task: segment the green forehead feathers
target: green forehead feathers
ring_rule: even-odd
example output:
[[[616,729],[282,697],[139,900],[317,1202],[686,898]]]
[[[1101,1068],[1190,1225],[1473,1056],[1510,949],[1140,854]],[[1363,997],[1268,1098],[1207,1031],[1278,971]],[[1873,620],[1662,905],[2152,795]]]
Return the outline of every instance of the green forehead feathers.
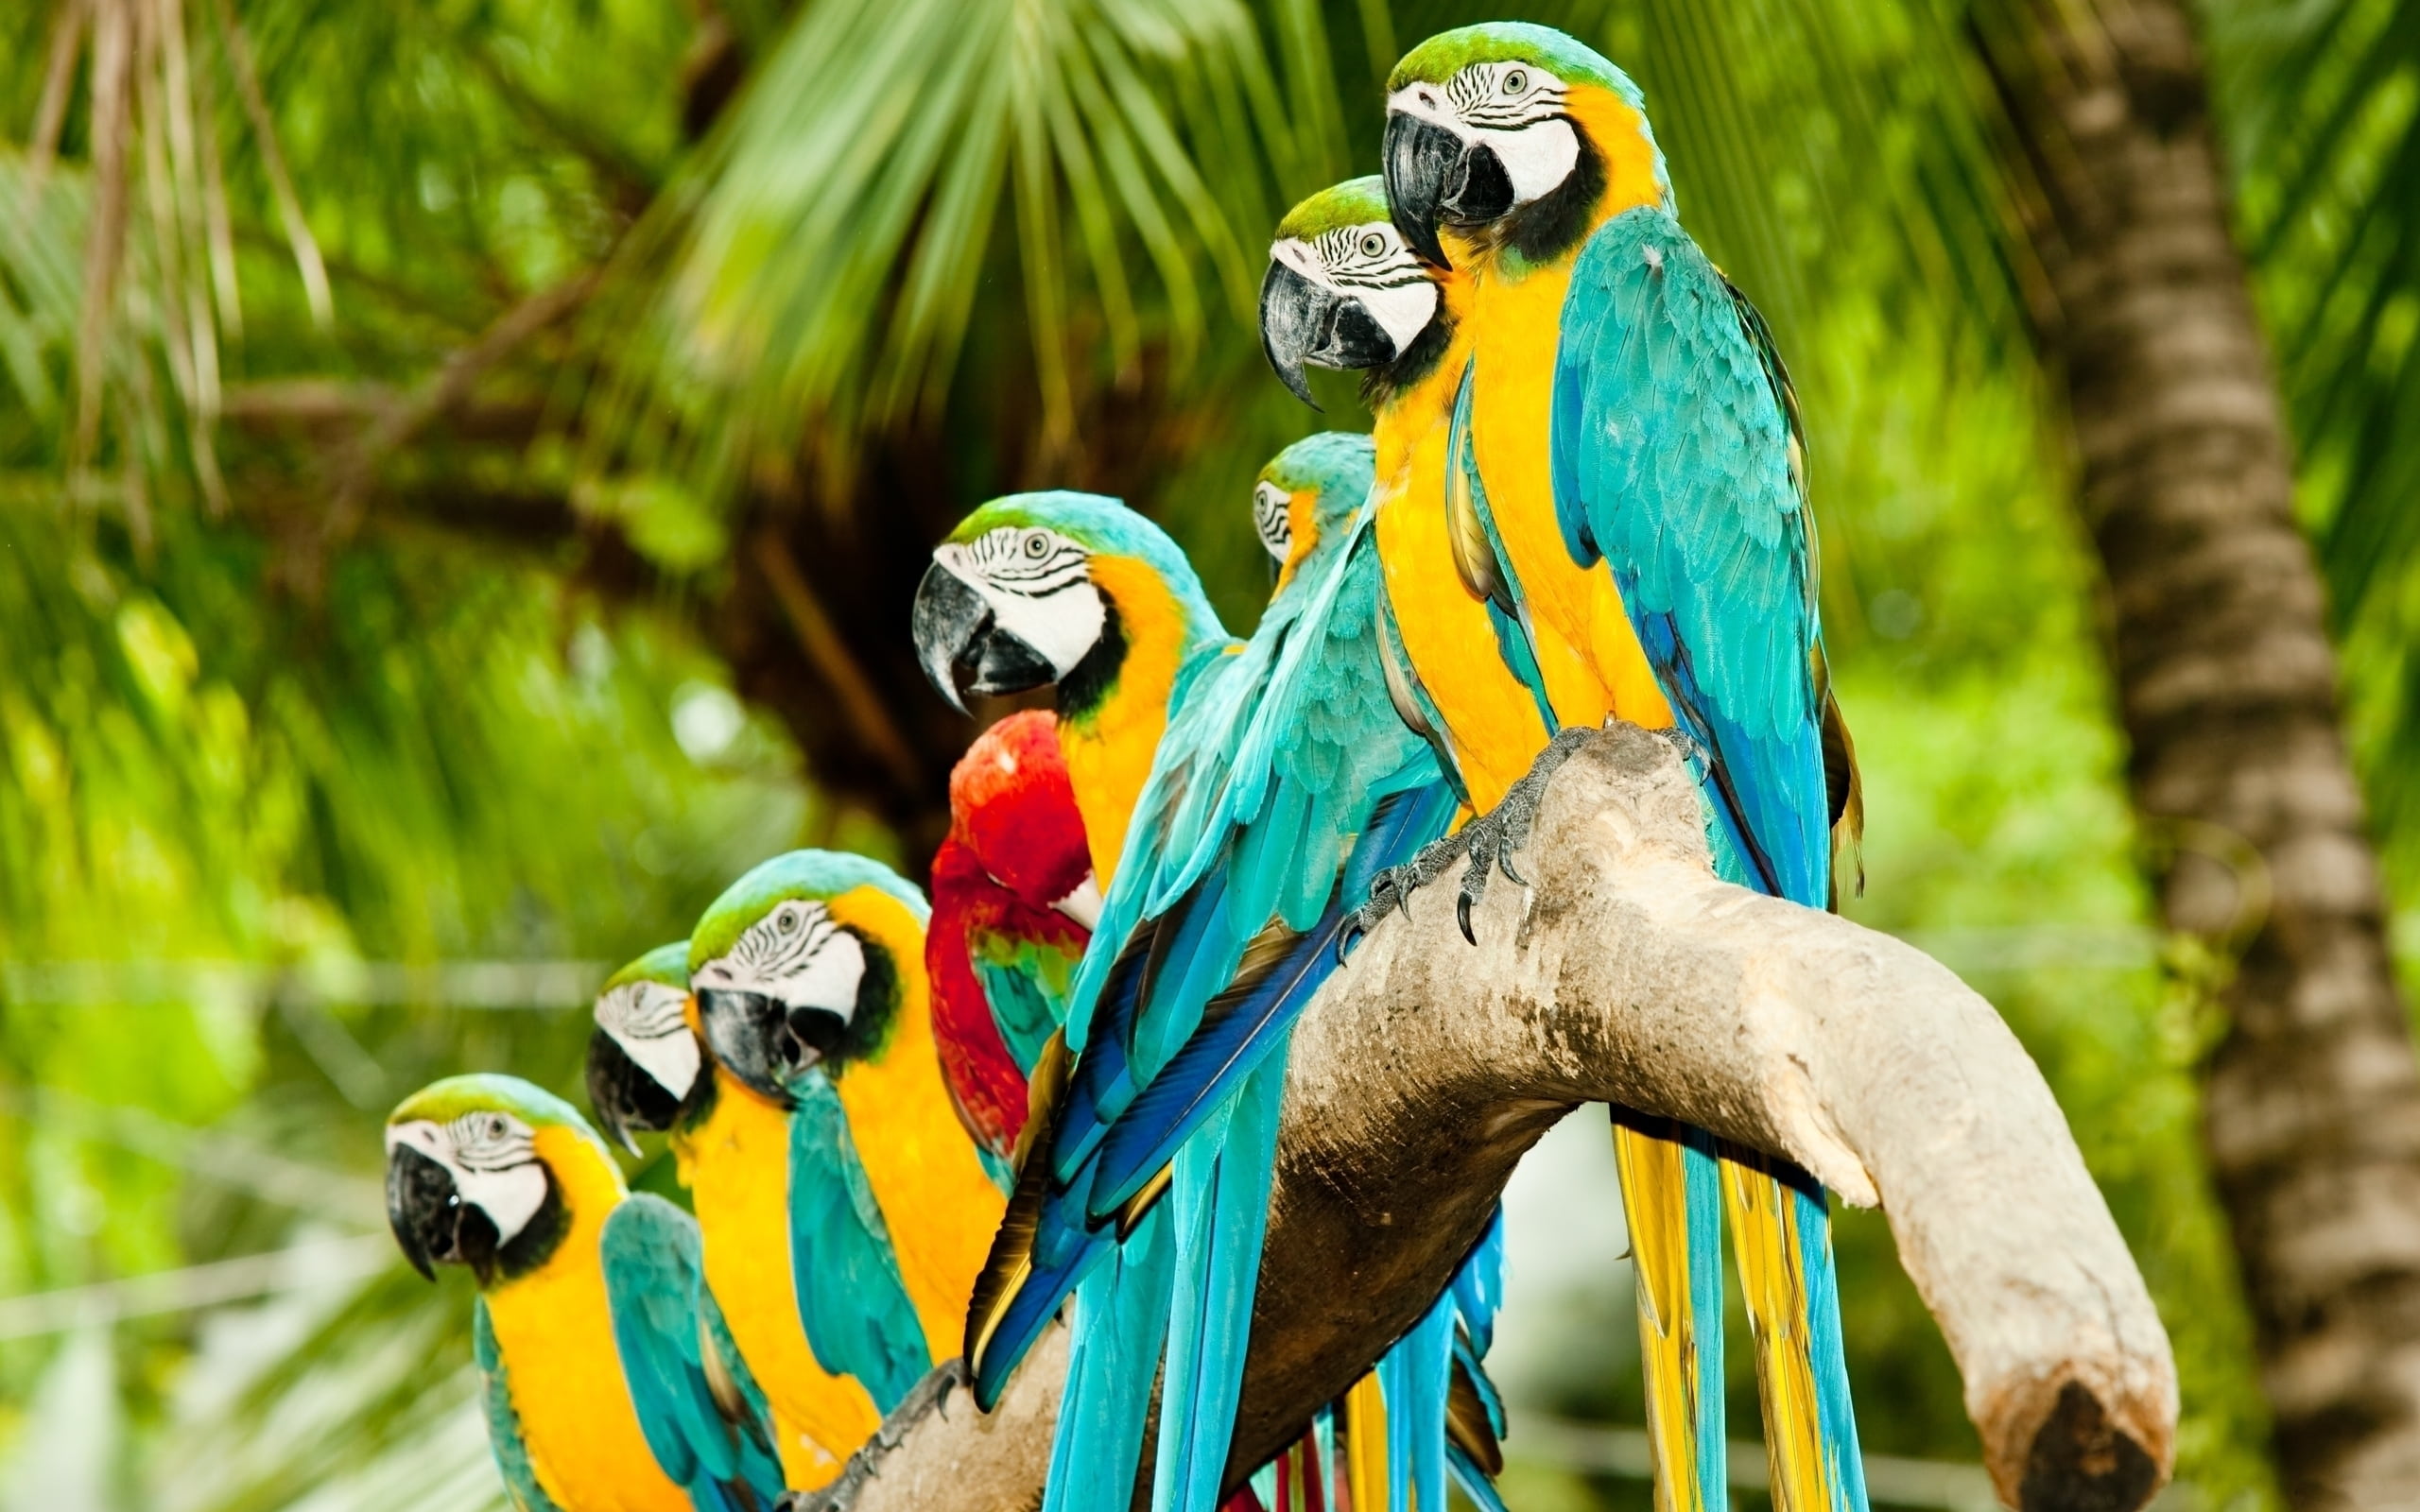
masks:
[[[1329,232],[1385,222],[1391,218],[1382,178],[1374,175],[1347,180],[1313,194],[1294,206],[1280,222],[1275,232],[1277,239],[1309,240]]]
[[[688,984],[689,942],[683,940],[656,947],[618,971],[601,986],[599,995],[633,982],[649,981],[685,989]]]
[[[738,936],[785,899],[799,898],[826,902],[861,886],[871,886],[899,901],[922,925],[930,916],[924,893],[885,866],[857,854],[803,849],[770,859],[743,875],[706,910],[687,945],[686,965],[693,971],[728,952]]]
[[[1459,28],[1431,37],[1404,57],[1390,76],[1386,89],[1391,94],[1415,83],[1442,85],[1470,64],[1488,62],[1523,62],[1545,70],[1566,83],[1591,85],[1615,92],[1634,108],[1643,109],[1643,94],[1625,73],[1597,52],[1561,30],[1528,23],[1492,22]]]
[[[533,1127],[568,1126],[594,1141],[596,1137],[583,1117],[567,1102],[519,1077],[500,1074],[481,1073],[452,1076],[429,1085],[399,1105],[387,1121],[391,1125],[424,1120],[442,1124],[473,1112],[504,1111],[514,1115]]]

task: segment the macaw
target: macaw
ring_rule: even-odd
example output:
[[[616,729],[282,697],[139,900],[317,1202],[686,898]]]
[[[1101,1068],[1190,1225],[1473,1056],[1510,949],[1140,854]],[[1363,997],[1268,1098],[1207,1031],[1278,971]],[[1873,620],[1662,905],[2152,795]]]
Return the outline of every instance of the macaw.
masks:
[[[1272,366],[1298,394],[1308,398],[1304,365],[1364,370],[1363,392],[1376,418],[1379,450],[1374,540],[1386,577],[1386,664],[1407,722],[1428,721],[1432,743],[1462,777],[1473,807],[1500,804],[1549,741],[1552,718],[1518,617],[1466,588],[1458,558],[1469,554],[1446,510],[1450,418],[1470,357],[1462,321],[1470,292],[1466,280],[1416,255],[1393,224],[1381,180],[1368,178],[1323,190],[1294,208],[1279,225],[1262,296],[1262,339]],[[1720,1506],[1724,1493],[1720,1178],[1709,1138],[1619,1111],[1613,1125],[1637,1275],[1643,1358],[1659,1480],[1675,1508]],[[1372,902],[1348,923],[1348,934],[1371,924],[1390,906],[1408,906],[1399,877],[1383,875]],[[1411,281],[1424,280],[1437,294],[1420,301]]]
[[[820,1488],[838,1475],[851,1453],[879,1427],[882,1415],[865,1383],[819,1362],[801,1315],[807,1294],[796,1288],[791,1272],[791,1181],[800,1177],[787,1117],[777,1104],[750,1090],[707,1055],[689,986],[689,943],[685,940],[651,950],[610,977],[596,995],[586,1068],[590,1104],[606,1134],[636,1151],[632,1129],[666,1132],[681,1183],[690,1193],[701,1236],[706,1281],[729,1304],[734,1332],[767,1396],[786,1485],[799,1489]]]
[[[912,634],[919,657],[937,691],[963,712],[963,694],[1006,694],[1056,685],[1059,739],[1099,888],[1112,885],[1132,812],[1171,710],[1201,670],[1235,649],[1184,555],[1162,530],[1115,499],[1065,490],[1004,496],[975,509],[937,549],[913,602]]]
[[[474,1345],[493,1452],[518,1512],[770,1512],[784,1488],[764,1400],[702,1276],[698,1230],[688,1216],[658,1197],[630,1194],[606,1146],[568,1104],[516,1077],[476,1074],[441,1080],[404,1101],[385,1126],[389,1217],[396,1239],[412,1266],[433,1280],[433,1263],[463,1264],[475,1276]]]
[[[951,826],[931,865],[932,919],[925,946],[935,1029],[945,1082],[968,1131],[1005,1174],[1028,1118],[1029,1075],[1064,1018],[1067,992],[1101,906],[1085,835],[1050,713],[1024,710],[988,728],[955,766],[950,779]]]
[[[960,1323],[1005,1200],[959,1121],[940,1069],[924,954],[928,910],[922,892],[882,865],[854,854],[799,850],[764,862],[733,884],[703,914],[691,935],[687,976],[709,1057],[728,1075],[717,1103],[735,1105],[730,1138],[766,1152],[746,1162],[762,1226],[757,1287],[745,1298],[724,1293],[725,1303],[751,1327],[804,1342],[823,1370],[856,1377],[883,1414],[896,1409],[935,1366],[956,1354]]]
[[[1291,390],[1317,407],[1302,370],[1306,364],[1364,372],[1362,397],[1374,417],[1374,533],[1384,578],[1379,631],[1398,713],[1435,744],[1447,772],[1475,810],[1491,810],[1523,775],[1552,731],[1529,684],[1506,664],[1521,653],[1485,600],[1439,589],[1454,583],[1454,549],[1443,509],[1427,507],[1444,491],[1449,414],[1469,351],[1461,309],[1470,294],[1466,278],[1421,261],[1391,221],[1382,179],[1371,175],[1322,190],[1294,206],[1277,226],[1260,302],[1261,334],[1268,358]]]
[[[1199,1508],[1214,1503],[1225,1470],[1266,1214],[1287,1039],[1295,1014],[1334,964],[1339,871],[1350,858],[1363,879],[1443,830],[1458,803],[1426,745],[1395,715],[1377,652],[1378,573],[1365,543],[1373,449],[1367,438],[1330,434],[1296,444],[1264,471],[1253,498],[1265,542],[1285,536],[1280,590],[1248,644],[1209,663],[1184,687],[1133,816],[1132,835],[1078,979],[1063,1043],[1076,1058],[1030,1153],[969,1323],[967,1354],[978,1400],[986,1403],[1072,1290],[1078,1298],[1075,1347],[1046,1506],[1122,1505],[1132,1484],[1155,1370],[1162,1393],[1154,1506]],[[1424,1418],[1436,1426],[1422,1491],[1424,1508],[1442,1508],[1453,1312],[1444,1307],[1421,1337],[1426,1414],[1400,1388],[1404,1436]]]
[[[1815,559],[1796,401],[1765,321],[1677,224],[1668,178],[1635,84],[1593,50],[1551,28],[1508,22],[1444,32],[1408,54],[1390,77],[1385,175],[1396,226],[1426,258],[1468,275],[1471,356],[1450,422],[1447,509],[1471,542],[1469,586],[1520,617],[1559,729],[1589,728],[1610,715],[1670,731],[1699,781],[1718,870],[1728,879],[1818,909],[1831,904],[1835,825],[1855,822],[1854,760],[1827,682],[1815,596]],[[1786,1163],[1745,1155],[1721,1167],[1757,1357],[1775,1504],[1801,1512],[1863,1508],[1864,1490],[1841,1346],[1825,1197],[1809,1177]],[[1518,787],[1471,850],[1464,897],[1525,837],[1544,775],[1572,744],[1559,734],[1534,781]]]

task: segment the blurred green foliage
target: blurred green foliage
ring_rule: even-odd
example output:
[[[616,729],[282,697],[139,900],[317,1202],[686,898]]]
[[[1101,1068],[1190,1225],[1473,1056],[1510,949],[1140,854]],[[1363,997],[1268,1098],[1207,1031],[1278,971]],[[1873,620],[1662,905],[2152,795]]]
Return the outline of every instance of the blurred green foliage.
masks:
[[[994,475],[1012,432],[1043,469],[1102,442],[1103,414],[1148,400],[1163,471],[1142,499],[1178,530],[1237,626],[1266,588],[1241,505],[1264,456],[1316,423],[1260,371],[1250,312],[1265,229],[1291,198],[1374,162],[1379,78],[1399,47],[1474,12],[1424,0],[882,0],[685,7],[631,0],[194,4],[11,9],[0,21],[0,1297],[51,1291],[375,1229],[378,1114],[422,1080],[461,1067],[507,1067],[573,1091],[586,1026],[577,997],[474,1008],[427,985],[367,993],[302,990],[319,969],[478,959],[611,964],[681,933],[725,879],[787,844],[890,842],[816,797],[786,736],[735,701],[694,613],[724,582],[743,485],[759,471],[846,472],[863,437],[937,414],[969,489]],[[1948,0],[1542,1],[1527,10],[1599,41],[1647,85],[1689,222],[1775,319],[1811,419],[1829,634],[1869,782],[1868,887],[1850,913],[1930,944],[1990,993],[2048,1073],[2172,1327],[2185,1381],[2183,1470],[2210,1507],[2272,1502],[2241,1303],[2201,1166],[2190,1069],[2206,1028],[2192,980],[2151,937],[2100,645],[2094,570],[2066,507],[2064,438],[2044,410],[1990,130]],[[2420,480],[2419,0],[2210,0],[2204,9],[2257,277],[2308,455],[2308,508],[2336,587],[2358,734],[2398,880],[2412,876],[2412,485]],[[103,1458],[119,1503],[209,1509],[494,1503],[464,1400],[463,1295],[391,1266],[246,1309],[130,1317],[83,1357],[60,1331],[0,1339],[0,1440],[28,1471],[98,1392],[133,1451]],[[1852,1361],[1870,1448],[1971,1459],[1955,1371],[1872,1214],[1840,1225]],[[490,525],[529,495],[567,498],[572,530],[616,529],[658,576],[646,593],[600,593],[558,541],[494,542],[437,508],[355,534],[372,472],[381,495],[434,498]],[[51,89],[54,26],[63,16],[129,16],[130,112],[113,128],[87,87]],[[442,405],[422,405],[448,362],[554,291],[596,295]],[[1637,1422],[1613,1318],[1574,1327],[1611,1364],[1556,1407]],[[130,165],[121,259],[95,298],[89,258],[113,153]],[[719,35],[751,80],[700,138],[688,134]],[[1530,1505],[1640,1504],[1638,1486],[1574,1488],[1527,1471]],[[405,416],[375,455],[322,440]],[[1348,385],[1322,381],[1331,417],[1355,415]]]

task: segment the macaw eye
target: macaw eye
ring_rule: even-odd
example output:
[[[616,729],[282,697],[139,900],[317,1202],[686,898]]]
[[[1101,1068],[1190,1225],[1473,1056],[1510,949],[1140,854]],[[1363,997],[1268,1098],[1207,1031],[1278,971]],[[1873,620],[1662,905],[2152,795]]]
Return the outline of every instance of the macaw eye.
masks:
[[[1028,533],[1023,543],[1023,551],[1028,558],[1039,559],[1046,556],[1050,548],[1049,537],[1046,532],[1037,529]]]
[[[1528,85],[1526,71],[1516,68],[1506,72],[1501,80],[1501,89],[1506,95],[1516,95],[1526,92]]]
[[[1374,258],[1384,254],[1386,244],[1383,234],[1374,231],[1364,233],[1359,242],[1359,250],[1363,256]]]
[[[508,1125],[506,1120],[500,1115],[493,1115],[486,1121],[485,1133],[488,1139],[501,1142],[508,1134]]]
[[[799,926],[799,919],[797,912],[792,906],[786,904],[775,913],[775,923],[778,931],[786,934],[794,933]]]

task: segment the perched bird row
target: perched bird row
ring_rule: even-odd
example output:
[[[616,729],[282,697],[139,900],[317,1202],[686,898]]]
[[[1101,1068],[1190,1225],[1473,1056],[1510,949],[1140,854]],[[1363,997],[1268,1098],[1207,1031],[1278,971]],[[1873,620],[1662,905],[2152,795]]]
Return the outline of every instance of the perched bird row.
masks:
[[[1833,901],[1833,848],[1860,823],[1854,760],[1824,674],[1796,404],[1764,322],[1682,231],[1639,92],[1617,68],[1561,32],[1499,23],[1443,34],[1407,55],[1389,81],[1384,173],[1313,195],[1279,224],[1261,300],[1261,340],[1279,376],[1308,401],[1307,366],[1361,371],[1374,434],[1313,436],[1263,469],[1251,501],[1277,589],[1252,638],[1229,637],[1175,542],[1114,499],[1059,491],[1009,496],[979,507],[939,547],[912,610],[916,652],[946,698],[1054,688],[1056,708],[995,724],[952,774],[952,831],[932,864],[933,902],[875,862],[816,850],[776,857],[734,884],[690,933],[618,972],[597,998],[587,1085],[606,1131],[663,1130],[697,1214],[627,1191],[603,1143],[567,1105],[510,1077],[457,1076],[406,1101],[388,1125],[389,1212],[409,1258],[468,1265],[479,1283],[475,1336],[498,1465],[522,1508],[754,1507],[831,1483],[850,1452],[956,1356],[986,1408],[1055,1317],[1074,1332],[1045,1512],[1124,1509],[1146,1484],[1154,1512],[1205,1512],[1236,1498],[1273,1511],[1444,1512],[1448,1479],[1489,1506],[1503,1414],[1481,1370],[1500,1290],[1500,1224],[1468,1233],[1462,1267],[1383,1329],[1395,1342],[1271,1460],[1236,1440],[1291,1028],[1357,937],[1457,864],[1462,932],[1494,872],[1513,882],[1546,780],[1582,732],[1617,718],[1668,732],[1700,786],[1717,868],[1731,880],[1818,908]],[[1727,1213],[1754,1341],[1775,1503],[1793,1512],[1862,1512],[1824,1193],[1806,1174],[1691,1129],[1616,1108],[1613,1119],[1634,1261],[1660,1506],[1725,1507],[1720,1237]]]

